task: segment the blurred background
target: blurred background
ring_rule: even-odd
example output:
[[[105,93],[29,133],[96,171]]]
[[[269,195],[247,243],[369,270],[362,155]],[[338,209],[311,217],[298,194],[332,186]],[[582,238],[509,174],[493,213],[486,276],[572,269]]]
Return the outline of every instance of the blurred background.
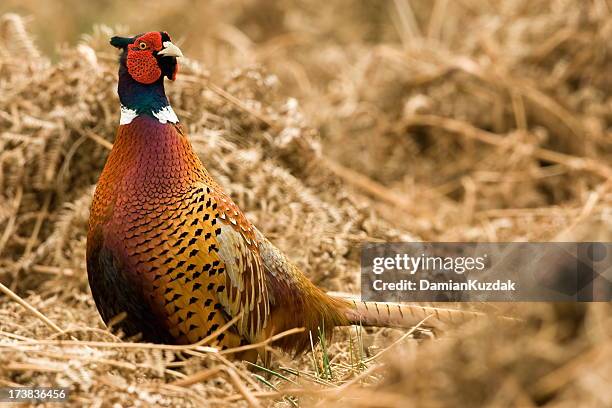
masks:
[[[327,143],[326,151],[351,168],[363,170],[385,184],[409,185],[421,176],[432,177],[441,195],[455,200],[463,198],[469,178],[473,181],[477,208],[483,204],[477,194],[486,194],[485,183],[504,182],[506,197],[497,197],[495,205],[512,196],[513,206],[524,207],[570,202],[575,194],[575,181],[558,182],[568,174],[556,172],[555,162],[539,162],[540,179],[534,189],[524,189],[514,172],[501,180],[497,174],[474,173],[479,163],[463,163],[470,155],[464,151],[438,151],[443,143],[418,131],[421,123],[413,117],[410,138],[403,135],[412,113],[433,114],[456,119],[515,140],[581,156],[610,158],[610,35],[612,31],[609,0],[502,1],[498,0],[423,1],[419,0],[360,1],[356,0],[319,1],[265,0],[194,1],[134,1],[58,2],[4,0],[0,12],[16,12],[26,17],[27,27],[37,48],[52,61],[58,61],[60,49],[76,45],[102,24],[124,34],[155,30],[169,31],[188,57],[199,62],[215,80],[238,68],[262,66],[278,80],[277,92],[298,99],[301,110]],[[437,169],[408,158],[433,153]],[[525,170],[516,153],[509,157],[514,171]],[[483,162],[492,173],[500,163],[482,156]],[[352,142],[349,147],[342,141],[349,136]],[[473,175],[460,181],[466,170]],[[465,139],[454,142],[466,145]]]
[[[88,212],[93,188],[113,142],[119,116],[116,89],[117,51],[107,44],[110,36],[166,29],[185,54],[177,81],[166,86],[172,105],[187,128],[195,149],[208,169],[257,226],[323,289],[358,293],[361,242],[408,241],[611,241],[612,233],[612,0],[365,0],[79,1],[4,0],[0,5],[0,280],[66,331],[57,334],[0,293],[0,383],[64,384],[77,392],[79,405],[147,403],[151,391],[176,404],[229,403],[243,398],[229,382],[215,380],[177,391],[160,385],[173,381],[173,357],[147,350],[69,350],[41,344],[34,348],[18,343],[71,335],[79,340],[114,341],[101,323],[89,294],[84,259]],[[333,387],[352,381],[348,394],[365,406],[612,406],[611,304],[513,305],[510,312],[524,316],[531,325],[519,331],[481,322],[436,341],[423,341],[427,336],[411,335],[385,357],[373,357],[404,333],[378,329],[362,335],[341,329],[327,351],[332,361],[330,377],[323,376],[320,348],[300,359],[276,356],[301,387]],[[184,369],[191,373],[212,364],[209,358],[192,358]],[[298,397],[306,407],[327,397],[315,392]],[[252,392],[273,392],[267,384],[245,381]],[[460,305],[499,313],[501,304]],[[326,403],[346,404],[347,394],[333,394]],[[278,394],[269,398],[280,406],[293,404]],[[295,386],[274,376],[273,387]],[[121,362],[135,364],[142,376],[135,379],[133,370]],[[240,364],[241,378],[252,377]]]

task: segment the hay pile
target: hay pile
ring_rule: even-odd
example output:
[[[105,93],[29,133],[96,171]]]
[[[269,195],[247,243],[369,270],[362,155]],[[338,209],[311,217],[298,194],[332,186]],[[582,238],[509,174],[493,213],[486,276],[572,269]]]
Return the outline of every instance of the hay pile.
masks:
[[[359,244],[364,241],[459,240],[612,240],[611,123],[612,18],[606,2],[505,2],[497,8],[460,7],[445,1],[413,7],[398,0],[391,9],[343,0],[311,8],[282,1],[266,19],[246,6],[223,23],[243,27],[261,46],[232,41],[217,48],[235,70],[210,73],[196,61],[183,62],[178,80],[166,89],[203,163],[257,226],[318,284],[329,290],[358,292]],[[278,355],[276,368],[298,384],[276,377],[256,378],[243,366],[199,350],[189,350],[192,358],[182,361],[172,348],[127,347],[104,328],[88,291],[84,255],[87,218],[93,187],[113,141],[119,113],[116,92],[116,55],[106,42],[112,30],[98,27],[76,47],[62,47],[54,64],[39,51],[17,15],[0,17],[0,281],[45,315],[47,325],[15,300],[0,294],[0,384],[62,385],[71,388],[74,406],[199,406],[232,402],[255,405],[254,398],[280,405],[326,403],[397,406],[518,405],[611,405],[610,382],[612,378],[610,305],[520,305],[514,308],[531,322],[520,333],[486,324],[472,325],[431,342],[409,336],[387,349],[402,332],[339,330],[329,352],[332,378],[320,374],[321,349],[296,361]],[[225,367],[217,375],[194,385],[174,383],[210,367]],[[339,26],[331,16],[348,9],[352,22]],[[269,386],[287,391],[291,401]],[[380,348],[391,351],[370,359]],[[62,346],[48,340],[66,339]]]

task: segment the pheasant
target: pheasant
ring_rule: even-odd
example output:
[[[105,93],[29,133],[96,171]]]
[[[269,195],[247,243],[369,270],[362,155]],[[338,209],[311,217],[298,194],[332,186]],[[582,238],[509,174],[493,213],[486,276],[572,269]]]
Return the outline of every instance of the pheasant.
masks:
[[[178,69],[177,59],[183,55],[166,32],[149,32],[132,37],[112,37],[110,44],[121,50],[118,87],[121,114],[115,142],[98,182],[92,203],[87,240],[87,261],[88,279],[96,305],[106,324],[121,314],[125,317],[118,324],[128,336],[139,334],[144,341],[160,343],[189,344],[213,335],[213,344],[222,349],[256,343],[289,329],[303,327],[305,331],[279,339],[274,345],[288,352],[301,352],[310,346],[309,330],[316,333],[321,327],[329,337],[334,326],[363,325],[411,327],[430,314],[430,323],[462,320],[476,313],[403,304],[360,302],[327,294],[316,286],[251,224],[235,203],[211,177],[194,151],[165,94],[164,79],[175,80]],[[231,327],[223,332],[217,330],[238,317]],[[242,357],[251,360],[258,358],[256,352]]]

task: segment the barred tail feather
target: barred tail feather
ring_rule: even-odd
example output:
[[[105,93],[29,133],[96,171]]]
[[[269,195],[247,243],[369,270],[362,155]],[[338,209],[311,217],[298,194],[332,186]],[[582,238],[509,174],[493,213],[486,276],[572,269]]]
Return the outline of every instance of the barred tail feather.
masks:
[[[383,302],[368,302],[353,300],[349,300],[350,305],[345,311],[345,315],[351,324],[357,325],[368,326],[410,328],[425,320],[424,326],[428,327],[441,328],[459,324],[476,319],[485,317],[484,313],[469,311],[416,305],[412,304],[389,303]]]
[[[361,301],[358,296],[337,292],[331,292],[327,294],[332,298],[344,302],[344,315],[351,325],[406,328],[411,328],[425,320],[424,326],[439,329],[455,326],[478,319],[492,318],[496,317],[480,312],[404,303],[371,302]],[[497,317],[505,323],[520,324],[520,319],[504,316]]]

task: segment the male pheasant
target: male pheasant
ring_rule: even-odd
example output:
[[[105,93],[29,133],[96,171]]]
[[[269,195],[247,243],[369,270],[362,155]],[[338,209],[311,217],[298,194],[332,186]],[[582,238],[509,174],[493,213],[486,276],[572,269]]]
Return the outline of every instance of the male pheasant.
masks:
[[[304,332],[282,338],[275,344],[286,351],[301,352],[310,345],[309,332],[323,328],[329,336],[333,327],[353,324],[409,327],[432,313],[431,323],[466,319],[466,312],[409,305],[357,302],[330,296],[315,286],[272,244],[248,220],[232,200],[211,177],[193,150],[184,129],[170,106],[164,90],[164,77],[174,81],[178,71],[177,57],[183,56],[166,32],[150,32],[132,37],[113,37],[109,43],[121,50],[118,90],[121,107],[120,123],[114,144],[98,183],[92,204],[87,241],[87,264],[89,283],[98,309],[105,323],[124,312],[120,326],[127,335],[141,334],[144,341],[182,344],[193,343],[216,333],[218,329],[236,317],[241,318],[228,330],[215,336],[213,344],[224,349],[255,343],[291,328],[304,327]]]

